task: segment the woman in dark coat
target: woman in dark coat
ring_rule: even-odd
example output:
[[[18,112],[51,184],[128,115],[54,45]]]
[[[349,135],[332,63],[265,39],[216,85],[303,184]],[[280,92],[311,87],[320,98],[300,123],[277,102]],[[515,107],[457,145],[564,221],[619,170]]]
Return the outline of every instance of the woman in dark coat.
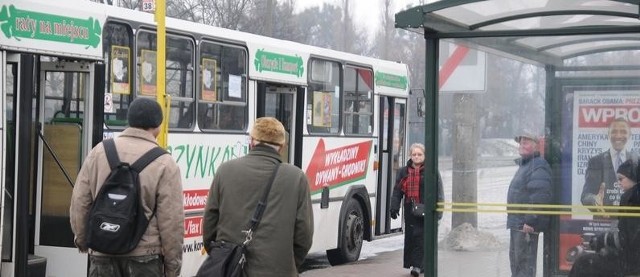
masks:
[[[590,247],[595,250],[595,254],[591,254],[592,258],[596,262],[588,263],[579,261],[590,259],[587,257],[580,257],[573,266],[569,276],[581,277],[586,276],[604,276],[608,277],[627,276],[640,276],[640,217],[621,216],[618,221],[618,230],[609,231],[594,237],[590,242]],[[620,206],[631,206],[636,207],[640,206],[640,188],[637,184],[638,180],[638,172],[639,168],[635,159],[631,159],[626,161],[619,166],[617,172],[617,177],[618,183],[623,192],[621,200]],[[638,210],[626,210],[621,207],[620,212],[631,213],[638,213]],[[595,274],[599,271],[603,271],[601,274]],[[587,264],[585,267],[580,264]]]
[[[425,150],[424,145],[417,143],[411,145],[410,150],[411,157],[406,166],[399,169],[397,174],[396,181],[392,196],[390,212],[392,218],[396,219],[399,214],[400,204],[404,197],[404,210],[405,230],[403,268],[411,268],[411,276],[418,276],[423,271],[424,243],[424,217],[420,216],[414,216],[411,212],[412,202],[419,203],[424,203],[424,168]],[[441,177],[439,171],[437,175],[438,181],[438,202],[444,201]],[[442,218],[442,213],[438,213],[438,218]]]
[[[640,217],[620,217],[618,222],[619,250],[621,250],[621,261],[623,264],[624,276],[640,276]],[[638,168],[637,163],[633,158],[620,165],[618,169],[618,181],[624,192],[621,198],[620,206],[640,206],[640,189],[637,185],[638,179]],[[638,210],[621,210],[621,212],[634,213],[638,213]]]

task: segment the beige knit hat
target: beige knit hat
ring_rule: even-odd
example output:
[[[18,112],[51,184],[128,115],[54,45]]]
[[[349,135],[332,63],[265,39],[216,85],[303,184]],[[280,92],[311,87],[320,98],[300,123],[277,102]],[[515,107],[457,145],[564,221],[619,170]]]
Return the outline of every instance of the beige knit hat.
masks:
[[[271,117],[262,117],[257,119],[250,134],[252,138],[267,143],[280,146],[284,145],[285,141],[285,131],[284,127],[280,121],[275,118]]]

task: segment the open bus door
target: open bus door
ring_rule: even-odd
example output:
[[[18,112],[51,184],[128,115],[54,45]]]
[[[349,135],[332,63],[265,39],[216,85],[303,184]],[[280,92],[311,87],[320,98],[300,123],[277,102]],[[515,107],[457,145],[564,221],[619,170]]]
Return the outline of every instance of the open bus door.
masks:
[[[63,273],[73,276],[87,274],[87,255],[78,253],[74,245],[69,220],[69,206],[74,182],[84,157],[92,147],[93,116],[95,116],[93,105],[94,72],[91,64],[82,62],[44,62],[40,64],[39,77],[40,100],[38,124],[40,133],[35,139],[39,139],[39,160],[34,166],[38,167],[38,175],[36,204],[36,231],[34,241],[36,254],[48,258],[48,272]]]
[[[301,167],[302,159],[302,150],[297,148],[302,145],[302,126],[303,122],[296,113],[302,103],[296,103],[302,100],[303,91],[301,87],[290,85],[271,84],[258,82],[257,112],[256,117],[273,117],[279,120],[283,125],[288,134],[287,141],[285,147],[285,151],[281,154],[284,162],[292,164]]]
[[[406,99],[387,96],[380,96],[380,130],[378,146],[382,149],[379,152],[379,171],[378,194],[376,206],[376,235],[386,234],[391,232],[398,231],[402,226],[402,218],[401,216],[396,219],[391,219],[388,211],[391,201],[391,197],[395,183],[396,175],[399,168],[405,165],[406,161],[407,146],[406,129],[407,124],[406,113]]]
[[[103,66],[88,62],[74,61],[45,62],[44,60],[56,60],[33,55],[7,55],[10,62],[3,64],[5,68],[4,78],[13,78],[13,82],[7,83],[7,96],[11,98],[5,114],[13,114],[7,121],[7,126],[15,126],[16,131],[6,132],[6,140],[11,142],[5,158],[15,157],[15,169],[8,168],[5,173],[5,189],[3,199],[14,198],[12,202],[5,203],[3,213],[2,276],[45,276],[45,270],[47,276],[87,276],[88,255],[79,253],[74,245],[69,219],[69,205],[74,181],[85,155],[95,143],[94,117],[102,120],[102,109],[95,110],[94,104],[103,102],[102,98],[94,102],[94,95],[103,95],[102,82],[96,82],[96,67],[102,72]],[[101,87],[99,94],[93,93],[96,87]]]

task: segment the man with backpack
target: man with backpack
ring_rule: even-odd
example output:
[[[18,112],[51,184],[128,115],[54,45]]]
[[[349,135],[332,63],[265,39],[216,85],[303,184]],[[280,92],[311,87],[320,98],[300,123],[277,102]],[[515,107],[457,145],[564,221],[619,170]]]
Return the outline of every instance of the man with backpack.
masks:
[[[127,117],[130,126],[111,142],[107,139],[94,147],[86,157],[76,180],[72,195],[70,209],[70,218],[72,230],[75,235],[74,241],[79,250],[84,253],[88,252],[90,257],[89,276],[179,276],[181,268],[184,231],[184,220],[183,197],[180,170],[172,157],[159,147],[156,141],[163,118],[161,107],[157,102],[148,98],[138,97],[130,104]]]

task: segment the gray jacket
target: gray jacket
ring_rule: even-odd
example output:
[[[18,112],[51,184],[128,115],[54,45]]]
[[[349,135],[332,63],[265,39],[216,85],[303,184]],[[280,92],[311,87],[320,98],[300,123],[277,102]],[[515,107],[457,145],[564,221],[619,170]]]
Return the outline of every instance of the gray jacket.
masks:
[[[313,232],[313,218],[308,181],[303,171],[293,165],[281,164],[271,189],[263,217],[247,248],[247,264],[245,268],[245,276],[275,277],[298,276],[297,270],[302,263],[312,244]],[[243,157],[225,162],[218,168],[210,189],[204,215],[203,240],[207,249],[210,241],[226,241],[242,243],[245,237],[241,231],[246,229],[269,178],[277,163],[281,163],[279,154],[271,147],[258,145]]]

